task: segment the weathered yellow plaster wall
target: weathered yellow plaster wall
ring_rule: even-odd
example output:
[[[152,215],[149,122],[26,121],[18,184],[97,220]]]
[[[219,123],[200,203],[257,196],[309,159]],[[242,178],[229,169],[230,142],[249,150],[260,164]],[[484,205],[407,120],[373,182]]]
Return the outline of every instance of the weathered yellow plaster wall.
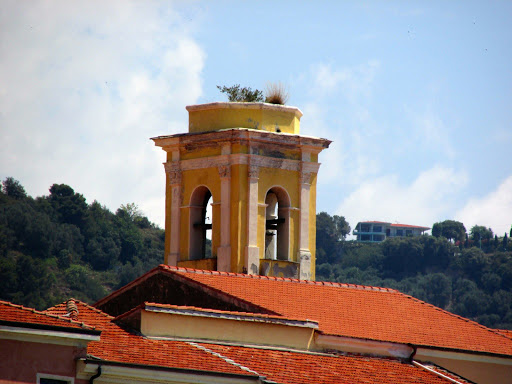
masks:
[[[275,277],[292,278],[299,279],[299,273],[300,263],[289,261],[280,260],[260,259],[260,275],[267,276]]]
[[[247,190],[248,186],[247,171],[247,165],[242,164],[240,165],[235,165],[231,167],[231,201],[230,205],[231,225],[231,232],[230,236],[231,242],[231,270],[242,274],[244,266],[244,254],[247,243]]]
[[[181,267],[186,268],[190,268],[206,270],[216,270],[217,268],[217,259],[215,258],[208,258],[210,259],[188,260],[182,261],[178,261],[178,266]]]
[[[251,321],[244,321],[233,319],[181,315],[177,314],[159,313],[143,311],[141,315],[141,331],[145,336],[160,337],[170,337],[227,341],[251,344],[264,345],[284,346],[298,349],[307,350],[312,342],[314,329],[305,327],[294,327],[285,325]]]
[[[170,239],[171,239],[170,235],[173,225],[181,226],[181,223],[172,223],[170,212],[171,212],[172,196],[171,186],[170,186],[168,178],[166,174],[166,179],[165,186],[166,184],[165,210],[166,213],[165,218],[165,229],[164,252],[164,263],[168,265],[170,264],[170,260],[168,258],[170,254]]]
[[[204,146],[194,147],[195,146],[190,146],[183,148],[180,154],[180,159],[185,160],[201,158],[217,156],[221,154],[221,146],[216,146],[214,142],[213,145],[208,147]]]
[[[213,103],[204,105],[187,107],[189,114],[189,132],[193,133],[198,132],[204,132],[230,128],[245,128],[288,133],[299,134],[300,120],[302,113],[297,108],[259,103]]]
[[[309,249],[311,253],[311,279],[316,281],[316,192],[317,176],[316,174],[311,177],[310,197],[309,218]]]
[[[221,252],[219,268],[241,273],[247,272],[245,264],[255,265],[255,247],[258,247],[259,258],[264,259],[265,252],[266,194],[272,187],[279,187],[286,191],[290,201],[287,219],[287,225],[289,241],[287,255],[288,267],[300,262],[301,172],[311,172],[308,219],[307,247],[311,254],[310,273],[300,278],[315,278],[316,216],[316,168],[311,165],[318,161],[318,153],[329,145],[329,140],[298,136],[301,113],[296,107],[278,106],[261,103],[213,103],[186,107],[189,113],[189,133],[154,138],[156,145],[160,146],[167,152],[166,205],[166,264],[172,256],[175,264],[177,256],[179,264],[202,269],[208,262],[190,260],[190,196],[197,186],[206,186],[213,196],[212,223],[212,253],[215,258]],[[230,185],[229,222],[228,242],[221,243],[221,231],[226,220],[221,220],[222,183],[227,182],[218,175],[228,164]],[[171,222],[171,209],[176,208],[176,202],[172,203],[172,189],[169,183],[169,178],[175,179],[181,174],[179,213],[179,223]],[[257,169],[257,200],[248,201],[249,178],[248,164]],[[257,204],[257,228],[248,228],[249,204]],[[171,256],[169,251],[178,252],[170,243],[170,231],[179,224],[180,229],[172,236],[179,236],[179,255]],[[230,268],[226,265],[227,245],[231,251]],[[274,262],[271,267],[278,271],[286,267]],[[249,232],[255,234],[249,245]],[[252,259],[246,262],[246,254]]]
[[[512,384],[512,366],[510,361],[508,361],[508,365],[496,364],[488,362],[461,360],[450,359],[430,356],[423,359],[419,356],[416,356],[415,359],[429,361],[434,363],[448,370],[456,373],[478,384],[494,384],[498,383],[503,384]]]

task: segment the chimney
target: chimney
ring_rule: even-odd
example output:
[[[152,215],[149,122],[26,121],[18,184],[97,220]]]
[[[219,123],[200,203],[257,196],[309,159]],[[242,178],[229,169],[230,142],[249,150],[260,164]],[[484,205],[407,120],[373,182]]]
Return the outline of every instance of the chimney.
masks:
[[[78,315],[79,313],[75,300],[71,298],[71,299],[68,300],[66,304],[67,316],[68,316],[73,320],[78,321]]]

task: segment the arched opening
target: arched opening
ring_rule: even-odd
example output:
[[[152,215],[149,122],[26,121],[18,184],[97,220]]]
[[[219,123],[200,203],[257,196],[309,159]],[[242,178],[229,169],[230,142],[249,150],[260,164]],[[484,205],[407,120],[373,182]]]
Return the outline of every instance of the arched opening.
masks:
[[[212,199],[212,195],[209,189],[205,186],[201,186],[196,188],[192,194],[190,204],[190,226],[189,259],[194,260],[203,259],[212,257],[211,237],[212,229],[212,211],[211,207]]]
[[[265,232],[265,258],[276,260],[289,260],[289,214],[290,200],[286,191],[279,187],[273,187],[268,191],[265,199],[266,209]]]

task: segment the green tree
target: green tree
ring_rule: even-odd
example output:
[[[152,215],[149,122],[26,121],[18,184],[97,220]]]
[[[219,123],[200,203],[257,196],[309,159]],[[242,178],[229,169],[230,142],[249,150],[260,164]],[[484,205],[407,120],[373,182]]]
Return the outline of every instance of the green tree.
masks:
[[[128,203],[126,204],[122,204],[119,208],[120,211],[124,211],[132,221],[135,221],[135,219],[141,217],[143,213],[139,210],[138,206],[134,203]]]
[[[491,272],[488,272],[483,274],[480,280],[481,281],[481,285],[487,293],[491,293],[491,294],[497,290],[501,287],[501,281],[502,281],[499,275],[495,273]]]
[[[133,262],[143,248],[143,240],[142,235],[138,227],[132,222],[131,218],[125,210],[118,209],[116,213],[116,223],[118,227],[121,245],[121,249],[119,258],[122,263],[129,261]]]
[[[432,235],[436,237],[440,237],[441,236],[445,237],[450,240],[463,242],[465,238],[466,230],[463,223],[457,221],[451,220],[444,220],[446,221],[435,223],[433,226],[432,231]]]
[[[17,290],[17,280],[16,265],[16,261],[14,257],[5,257],[0,259],[0,295],[3,299],[12,300],[13,295]]]
[[[491,228],[487,228],[484,226],[474,225],[470,230],[470,235],[472,240],[476,241],[485,240],[483,239],[490,240],[493,236],[493,232]]]
[[[435,270],[444,271],[450,264],[454,251],[454,245],[450,243],[445,237],[420,236],[420,241],[423,245],[424,262],[423,264],[424,268],[430,268]]]
[[[424,250],[419,238],[417,237],[396,237],[392,238],[387,238],[382,244],[382,252],[384,257],[383,264],[384,269],[393,276],[403,277],[415,274],[424,267]]]
[[[464,272],[466,276],[476,281],[478,281],[483,273],[485,267],[489,264],[489,260],[486,256],[482,250],[476,247],[472,247],[468,249],[464,249],[457,257],[454,261],[457,266]]]
[[[250,87],[245,87],[241,88],[239,84],[236,84],[230,87],[222,86],[216,86],[219,90],[227,95],[230,102],[263,102],[264,100],[263,92],[257,89],[253,91]]]
[[[450,278],[443,273],[435,273],[426,275],[424,279],[424,288],[426,295],[426,300],[430,303],[441,308],[445,308],[448,304],[450,300],[452,292],[452,283]]]
[[[2,189],[3,193],[7,194],[6,195],[15,199],[22,199],[26,197],[27,196],[24,188],[19,181],[11,177],[7,177],[2,183],[3,188]]]
[[[345,239],[346,235],[350,233],[350,227],[344,217],[335,215],[331,216],[325,212],[320,212],[317,216],[316,234],[317,238],[317,259],[319,264],[326,262],[334,262],[337,260],[339,252],[339,243]]]
[[[59,222],[73,224],[80,228],[83,228],[86,220],[88,207],[85,199],[82,194],[75,193],[73,189],[69,186],[64,184],[53,184],[50,189],[49,201],[57,213]]]
[[[66,279],[71,289],[76,291],[77,296],[84,295],[86,300],[97,300],[104,296],[106,292],[88,268],[80,265],[75,264],[70,266],[66,271]]]
[[[124,211],[139,228],[150,228],[151,224],[148,219],[148,218],[144,216],[142,212],[139,208],[135,203],[128,203],[120,206],[119,210]]]
[[[16,266],[17,284],[17,291],[13,296],[13,301],[28,306],[36,308],[43,309],[47,303],[46,301],[46,297],[52,284],[54,284],[55,280],[54,276],[49,274],[48,267],[41,261],[37,259],[34,259],[27,255],[22,255],[17,258]]]

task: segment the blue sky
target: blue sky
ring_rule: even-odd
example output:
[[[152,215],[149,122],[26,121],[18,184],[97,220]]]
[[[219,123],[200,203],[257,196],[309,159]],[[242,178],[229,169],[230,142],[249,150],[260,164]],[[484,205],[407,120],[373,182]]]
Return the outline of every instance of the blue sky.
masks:
[[[114,211],[122,204],[134,201],[151,220],[163,225],[164,207],[164,155],[148,138],[187,130],[186,105],[224,100],[215,85],[240,84],[263,90],[268,81],[285,83],[290,93],[289,103],[303,110],[300,133],[334,140],[330,148],[321,154],[317,209],[345,216],[353,228],[360,220],[379,220],[429,226],[444,219],[460,219],[468,230],[474,224],[489,226],[501,236],[512,225],[512,117],[511,2],[428,1],[367,2],[345,1],[296,2],[289,1],[233,2],[158,2],[96,1],[84,2],[2,1],[0,19],[0,178],[12,176],[20,180],[31,195],[47,194],[51,183],[66,183],[85,195],[89,203],[96,199]]]

